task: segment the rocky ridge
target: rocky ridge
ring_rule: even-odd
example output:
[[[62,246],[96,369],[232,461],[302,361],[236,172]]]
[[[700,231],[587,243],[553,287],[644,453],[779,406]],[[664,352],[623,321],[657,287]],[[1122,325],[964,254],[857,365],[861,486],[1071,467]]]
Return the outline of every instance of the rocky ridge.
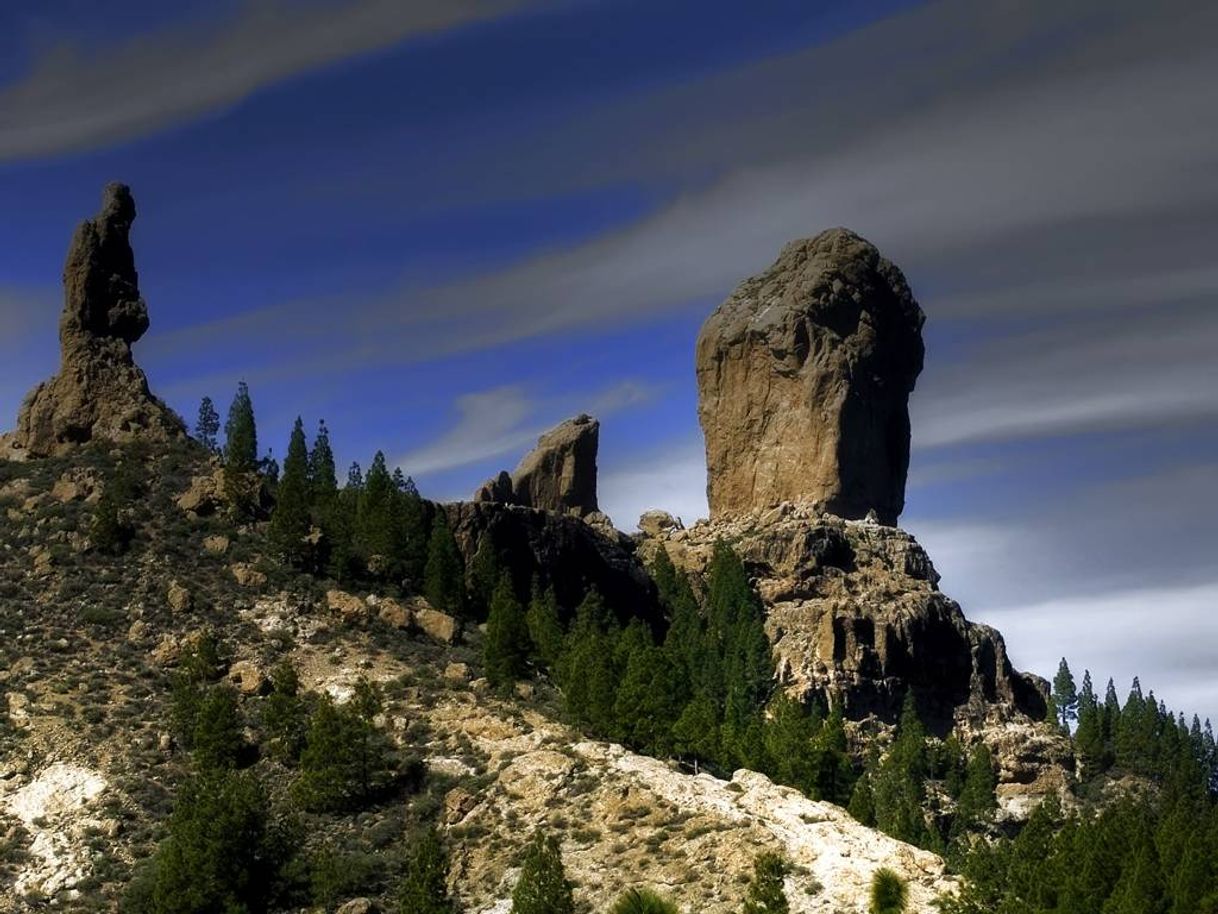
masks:
[[[42,457],[57,454],[96,438],[118,441],[183,437],[186,431],[180,419],[149,390],[146,377],[134,360],[131,347],[149,328],[148,308],[140,294],[129,233],[137,212],[128,186],[115,183],[106,186],[99,215],[80,224],[72,240],[63,273],[64,305],[59,324],[61,363],[58,373],[29,392],[21,408],[17,428],[0,449],[11,457]]]

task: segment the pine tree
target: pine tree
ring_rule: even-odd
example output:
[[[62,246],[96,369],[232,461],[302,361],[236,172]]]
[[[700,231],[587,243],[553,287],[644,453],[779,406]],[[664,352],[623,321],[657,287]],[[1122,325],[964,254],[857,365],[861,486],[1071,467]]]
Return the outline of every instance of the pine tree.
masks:
[[[305,808],[316,811],[334,811],[359,808],[366,802],[388,770],[390,761],[383,737],[374,729],[369,711],[376,705],[365,689],[362,693],[358,686],[356,697],[346,705],[338,706],[324,693],[312,715],[300,761],[300,775],[294,787],[295,794]]]
[[[510,689],[517,681],[526,675],[530,643],[528,628],[523,608],[516,597],[509,572],[505,571],[501,574],[490,600],[484,649],[484,660],[487,679],[491,686],[501,690]]]
[[[677,719],[688,695],[684,682],[666,652],[649,641],[632,651],[627,660],[615,698],[614,709],[618,731],[626,742],[652,755],[667,756],[673,752],[672,722]]]
[[[198,705],[191,742],[193,747],[193,758],[198,769],[202,771],[219,768],[232,768],[236,766],[244,745],[244,721],[239,710],[235,690],[225,685],[216,685],[205,691]]]
[[[250,516],[254,507],[254,485],[251,477],[258,469],[258,453],[256,425],[252,403],[246,383],[241,380],[229,410],[225,426],[224,467],[225,494],[235,514],[240,517]]]
[[[575,617],[565,644],[559,674],[559,681],[567,710],[573,717],[599,735],[611,738],[616,730],[615,697],[619,673],[615,660],[619,631],[599,594],[592,589],[576,610]]]
[[[1078,704],[1078,698],[1075,681],[1064,656],[1060,662],[1058,671],[1053,682],[1053,691],[1052,695],[1058,718],[1063,730],[1069,731],[1071,722],[1077,720]]]
[[[284,464],[282,478],[277,489],[277,500],[271,520],[270,536],[281,556],[291,565],[304,566],[308,557],[306,538],[310,531],[308,452],[301,418],[297,416],[290,439]]]
[[[448,859],[439,837],[434,828],[427,828],[415,841],[408,852],[404,877],[398,896],[398,909],[401,914],[452,914],[454,907],[447,890]]]
[[[557,602],[552,589],[542,590],[535,579],[533,584],[530,602],[526,615],[526,620],[530,638],[536,657],[545,668],[552,672],[558,668],[563,648],[564,633],[560,620]]]
[[[911,691],[906,696],[895,739],[872,779],[876,827],[897,839],[925,847],[931,840],[925,821],[923,807],[927,767],[924,730]]]
[[[814,774],[816,793],[823,800],[843,806],[851,799],[856,778],[853,764],[850,758],[842,704],[838,701],[834,703],[829,715],[824,721],[813,742],[813,757],[816,767]]]
[[[324,420],[321,420],[308,459],[309,498],[311,506],[316,510],[322,510],[330,504],[337,492],[337,475],[334,455],[331,446],[328,429]]]
[[[789,904],[784,892],[784,878],[789,869],[789,864],[776,854],[766,852],[759,855],[754,862],[754,874],[747,891],[744,905],[742,910],[743,914],[788,914]]]
[[[211,453],[218,453],[217,437],[220,429],[220,418],[210,397],[204,396],[200,403],[195,430],[195,436],[199,443]]]
[[[300,685],[296,670],[289,661],[283,660],[271,672],[272,689],[266,700],[262,720],[271,754],[285,763],[297,761],[304,746],[307,723],[305,704],[299,693]]]
[[[685,707],[673,726],[674,749],[679,754],[691,758],[697,763],[712,763],[722,755],[719,739],[720,722],[716,708],[710,698],[705,695],[696,695]]]
[[[436,608],[457,616],[464,614],[466,604],[463,559],[447,522],[445,514],[442,510],[436,513],[428,543],[427,559],[424,574],[424,593],[429,603]]]
[[[388,470],[383,452],[377,451],[365,477],[357,508],[355,531],[355,549],[368,571],[378,575],[389,574],[399,571],[402,548],[399,525],[395,521],[395,504],[398,494]]]
[[[552,837],[538,833],[528,847],[523,858],[520,875],[512,896],[511,914],[574,914],[575,909],[571,884],[566,877],[558,844]]]
[[[181,787],[169,823],[169,832],[153,863],[150,907],[158,914],[212,914],[216,912],[265,911],[277,870],[283,862],[282,843],[275,840],[268,826],[269,805],[265,791],[251,774],[215,768],[192,779]]]
[[[770,703],[768,717],[764,726],[764,736],[767,754],[772,761],[772,776],[780,783],[797,788],[813,799],[820,799],[817,783],[818,764],[814,754],[813,741],[820,725],[802,704],[780,691]]]
[[[997,805],[995,790],[997,783],[991,752],[984,744],[979,744],[970,753],[961,794],[957,804],[956,815],[952,825],[952,838],[959,838],[989,818]]]

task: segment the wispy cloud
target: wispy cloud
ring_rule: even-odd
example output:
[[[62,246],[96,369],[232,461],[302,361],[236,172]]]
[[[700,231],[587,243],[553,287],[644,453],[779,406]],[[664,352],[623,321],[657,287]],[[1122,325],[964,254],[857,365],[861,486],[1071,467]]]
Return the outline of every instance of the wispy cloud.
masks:
[[[273,0],[249,0],[240,14],[227,21],[142,35],[100,52],[88,53],[63,45],[40,57],[27,75],[0,90],[0,160],[25,158],[84,149],[140,136],[236,103],[260,89],[309,70],[424,35],[504,13],[523,4],[512,0],[327,0],[319,2],[287,4]]]
[[[588,412],[599,418],[649,401],[655,393],[653,386],[629,380],[587,395],[537,396],[521,385],[504,386],[462,395],[456,398],[457,422],[435,440],[400,457],[394,463],[413,476],[421,477],[503,456],[510,457],[512,463],[535,443],[540,434],[557,422],[581,411]]]

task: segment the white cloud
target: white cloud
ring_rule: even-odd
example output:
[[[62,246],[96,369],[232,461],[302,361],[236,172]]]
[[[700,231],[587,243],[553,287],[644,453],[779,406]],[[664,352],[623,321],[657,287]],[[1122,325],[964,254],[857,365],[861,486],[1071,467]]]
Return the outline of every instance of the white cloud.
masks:
[[[198,25],[143,35],[99,53],[86,54],[64,45],[40,57],[29,74],[0,90],[0,160],[31,157],[89,148],[146,134],[238,102],[262,88],[311,69],[471,21],[500,15],[521,4],[505,0],[356,0],[286,4],[272,0],[250,0],[237,18],[209,27]]]
[[[632,455],[629,460],[606,464],[598,475],[598,501],[602,510],[612,518],[619,529],[633,530],[640,515],[647,509],[660,508],[682,519],[687,526],[708,514],[705,457],[702,440],[682,438],[641,454]]]
[[[655,395],[655,388],[637,381],[628,380],[587,395],[534,396],[522,385],[510,385],[463,395],[455,400],[458,422],[437,439],[400,457],[394,463],[415,478],[480,462],[491,458],[509,455],[513,461],[534,445],[538,437],[556,422],[580,412],[587,412],[599,418],[648,401]]]

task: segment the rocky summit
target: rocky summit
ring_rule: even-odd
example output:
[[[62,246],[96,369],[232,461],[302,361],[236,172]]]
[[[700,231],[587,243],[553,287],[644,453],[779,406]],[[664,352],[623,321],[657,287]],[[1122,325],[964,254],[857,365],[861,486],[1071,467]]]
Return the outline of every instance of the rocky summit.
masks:
[[[769,270],[744,281],[704,323],[695,345],[699,419],[704,430],[708,470],[708,496],[712,519],[741,514],[789,502],[808,502],[842,518],[862,518],[873,512],[883,523],[894,524],[903,508],[910,447],[908,399],[923,365],[922,312],[899,269],[882,257],[871,243],[840,227],[787,245]]]
[[[128,186],[113,182],[105,188],[99,215],[80,223],[72,239],[63,273],[64,305],[59,324],[61,357],[60,372],[28,393],[20,412],[17,428],[6,443],[10,454],[40,457],[59,454],[75,446],[98,438],[115,441],[180,437],[186,432],[180,419],[150,392],[146,377],[134,360],[131,347],[149,328],[148,310],[140,292],[129,234],[136,215],[135,202]]]

